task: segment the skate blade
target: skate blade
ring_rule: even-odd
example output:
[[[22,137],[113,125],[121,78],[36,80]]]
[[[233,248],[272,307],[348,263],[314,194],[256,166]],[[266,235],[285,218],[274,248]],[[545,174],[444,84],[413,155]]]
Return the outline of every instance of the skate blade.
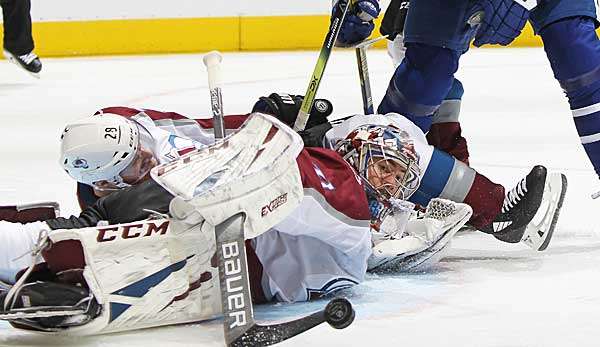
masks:
[[[18,61],[16,61],[14,57],[10,54],[5,51],[4,50],[4,55],[5,57],[9,62],[14,64],[22,70],[26,72],[30,75],[37,79],[41,79],[40,72],[36,73],[29,71],[22,66],[21,65]]]
[[[522,242],[533,249],[539,251],[544,251],[548,246],[552,238],[560,213],[566,193],[568,183],[565,174],[553,173],[548,175],[543,194],[542,201],[540,208],[532,220],[527,226],[523,237]]]

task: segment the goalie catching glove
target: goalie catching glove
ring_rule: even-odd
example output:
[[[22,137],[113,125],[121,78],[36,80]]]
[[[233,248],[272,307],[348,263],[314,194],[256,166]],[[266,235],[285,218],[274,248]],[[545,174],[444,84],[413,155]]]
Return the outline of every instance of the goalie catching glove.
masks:
[[[452,238],[461,227],[468,221],[472,214],[472,210],[470,206],[463,203],[456,203],[449,200],[436,198],[431,200],[428,205],[425,214],[420,218],[415,218],[408,220],[414,212],[409,202],[404,201],[400,204],[392,207],[390,212],[383,218],[378,231],[373,232],[373,252],[368,262],[368,270],[372,272],[407,271],[421,271],[438,262],[442,257],[449,246]]]

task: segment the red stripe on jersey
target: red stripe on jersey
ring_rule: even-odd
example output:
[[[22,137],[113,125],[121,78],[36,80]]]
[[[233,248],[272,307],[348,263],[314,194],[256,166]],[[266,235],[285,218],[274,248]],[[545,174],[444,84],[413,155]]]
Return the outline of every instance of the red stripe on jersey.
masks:
[[[338,211],[351,218],[357,220],[370,220],[370,212],[365,191],[360,180],[357,176],[352,168],[343,160],[341,156],[334,151],[328,149],[311,147],[303,149],[297,159],[297,163],[299,167],[302,181],[304,188],[312,188],[320,192],[329,204]]]
[[[141,112],[143,112],[150,117],[153,121],[169,119],[172,120],[193,119],[203,128],[208,129],[213,128],[213,118],[200,118],[202,119],[189,118],[175,112],[165,112],[148,109],[138,109],[120,106],[116,106],[114,107],[110,107],[104,108],[96,112],[95,115],[103,113],[110,113],[119,115],[128,118],[134,117]],[[224,117],[225,129],[238,129],[248,117],[248,115],[228,115]]]

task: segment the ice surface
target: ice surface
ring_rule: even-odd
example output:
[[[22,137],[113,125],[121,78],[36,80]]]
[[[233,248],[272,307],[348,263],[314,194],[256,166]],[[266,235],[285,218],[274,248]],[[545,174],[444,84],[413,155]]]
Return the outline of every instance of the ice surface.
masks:
[[[600,185],[580,145],[567,103],[541,49],[474,49],[464,57],[458,74],[466,89],[461,118],[465,136],[469,139],[472,165],[496,181],[511,187],[537,163],[546,165],[550,170],[565,172],[569,180],[569,189],[553,241],[546,252],[536,253],[521,245],[507,245],[481,234],[465,234],[458,236],[448,257],[429,273],[387,276],[370,276],[368,281],[346,293],[357,308],[357,319],[351,327],[339,332],[324,325],[283,344],[290,346],[503,346],[597,346],[600,333],[596,323],[600,320],[600,219],[596,218],[600,202],[589,197]],[[211,114],[206,77],[200,54],[171,56],[119,57],[72,59],[43,59],[44,67],[41,80],[35,80],[5,61],[0,62],[0,119],[0,150],[3,158],[0,203],[58,200],[65,215],[77,212],[73,185],[57,164],[58,142],[64,123],[91,114],[99,107],[122,105],[175,111],[192,116]],[[257,97],[275,91],[303,94],[317,57],[317,52],[224,54],[224,82],[223,95],[226,114],[247,112]],[[205,323],[88,338],[49,337],[15,330],[0,322],[0,346],[222,346],[220,321]],[[336,51],[332,55],[318,95],[332,99],[336,115],[362,112],[360,92],[353,51]],[[377,102],[381,99],[393,70],[385,51],[369,51],[369,61],[374,95]],[[299,305],[278,305],[257,308],[257,319],[285,319],[321,308],[325,301]]]

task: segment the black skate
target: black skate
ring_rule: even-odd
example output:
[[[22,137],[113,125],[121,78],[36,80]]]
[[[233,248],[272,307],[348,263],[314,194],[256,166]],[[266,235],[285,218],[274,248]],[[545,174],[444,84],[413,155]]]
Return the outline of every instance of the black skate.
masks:
[[[541,251],[547,248],[553,233],[564,198],[567,186],[567,181],[565,176],[561,174],[547,174],[546,168],[538,165],[532,168],[531,172],[516,185],[506,196],[500,213],[491,224],[483,228],[484,232],[490,233],[499,240],[510,243],[517,243],[522,241],[531,248]]]
[[[40,60],[36,54],[32,52],[22,55],[18,55],[4,49],[4,55],[8,61],[12,62],[25,70],[34,76],[34,77],[39,78],[39,74],[42,68],[42,64]]]
[[[11,298],[8,291],[1,291],[0,296],[0,319],[19,325],[24,325],[41,330],[52,331],[73,326],[83,325],[100,314],[101,307],[87,289],[73,285],[50,282],[39,282],[25,283]]]

